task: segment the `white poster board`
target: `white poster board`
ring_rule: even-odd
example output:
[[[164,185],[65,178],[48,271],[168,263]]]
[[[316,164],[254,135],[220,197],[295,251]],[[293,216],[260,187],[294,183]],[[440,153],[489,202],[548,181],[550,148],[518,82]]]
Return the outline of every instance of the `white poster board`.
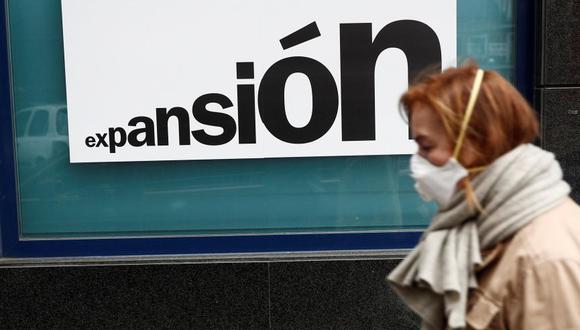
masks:
[[[70,154],[71,162],[95,162],[300,157],[407,154],[416,150],[413,141],[409,140],[407,124],[401,119],[397,101],[407,87],[409,68],[425,66],[436,59],[443,68],[456,65],[456,0],[409,0],[405,1],[357,0],[314,1],[310,0],[229,0],[207,1],[175,0],[62,0]]]

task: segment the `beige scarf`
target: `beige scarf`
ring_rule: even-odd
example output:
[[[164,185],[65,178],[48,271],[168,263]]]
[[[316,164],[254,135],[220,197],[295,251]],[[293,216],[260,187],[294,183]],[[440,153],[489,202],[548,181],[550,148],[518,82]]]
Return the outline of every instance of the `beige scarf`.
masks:
[[[460,329],[466,326],[465,320],[468,290],[477,287],[474,269],[481,263],[480,251],[490,248],[511,236],[539,215],[557,206],[570,192],[570,186],[562,180],[562,171],[553,154],[529,144],[520,146],[504,155],[495,161],[472,181],[475,193],[483,208],[483,214],[467,205],[463,191],[456,193],[449,207],[435,215],[431,224],[416,247],[387,278],[397,293],[423,320],[423,329]]]

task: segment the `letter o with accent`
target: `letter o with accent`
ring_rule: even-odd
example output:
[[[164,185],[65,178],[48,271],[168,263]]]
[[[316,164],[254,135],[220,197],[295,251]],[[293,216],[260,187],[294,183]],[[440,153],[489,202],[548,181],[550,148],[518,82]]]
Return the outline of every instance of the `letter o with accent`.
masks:
[[[308,143],[316,140],[323,136],[332,126],[336,118],[338,110],[338,93],[336,83],[331,73],[322,63],[307,57],[287,57],[273,64],[265,73],[260,83],[258,94],[259,113],[264,124],[270,133],[284,142],[299,144]],[[284,93],[287,79],[294,73],[302,73],[307,76],[310,82],[312,94],[312,115],[310,121],[304,127],[298,128],[293,126],[289,121],[286,113]]]

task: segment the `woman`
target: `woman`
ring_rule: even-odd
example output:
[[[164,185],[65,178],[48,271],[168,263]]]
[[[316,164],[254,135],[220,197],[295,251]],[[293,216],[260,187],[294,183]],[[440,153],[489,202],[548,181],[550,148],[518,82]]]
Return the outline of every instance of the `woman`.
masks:
[[[411,129],[420,151],[411,158],[411,170],[421,197],[437,202],[439,209],[418,245],[388,277],[393,288],[410,307],[423,318],[423,329],[580,329],[580,207],[568,197],[571,188],[562,179],[561,169],[553,155],[531,144],[538,136],[538,124],[534,112],[516,89],[495,72],[479,70],[474,64],[465,67],[449,69],[440,74],[429,76],[410,88],[401,98],[401,105],[410,121]]]

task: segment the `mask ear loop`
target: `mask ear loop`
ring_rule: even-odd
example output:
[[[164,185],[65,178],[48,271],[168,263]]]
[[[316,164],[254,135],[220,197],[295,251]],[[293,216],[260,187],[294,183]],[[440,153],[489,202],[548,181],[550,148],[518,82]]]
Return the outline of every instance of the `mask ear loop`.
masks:
[[[476,100],[478,96],[484,75],[484,71],[482,69],[478,69],[475,78],[473,86],[468,102],[464,119],[461,128],[459,137],[457,141],[453,155],[453,158],[457,160],[459,156],[465,136],[468,125],[473,112]]]
[[[471,93],[468,102],[466,110],[464,119],[462,123],[460,134],[456,144],[455,149],[453,154],[453,158],[457,160],[459,156],[466,133],[467,128],[471,117],[474,110],[475,102],[478,96],[483,79],[484,71],[478,68],[474,81]],[[476,208],[483,214],[486,214],[482,207],[475,195],[473,188],[467,179],[465,188],[468,201],[470,200],[474,203]],[[467,171],[473,173],[479,172],[484,170],[485,166],[474,168]]]

